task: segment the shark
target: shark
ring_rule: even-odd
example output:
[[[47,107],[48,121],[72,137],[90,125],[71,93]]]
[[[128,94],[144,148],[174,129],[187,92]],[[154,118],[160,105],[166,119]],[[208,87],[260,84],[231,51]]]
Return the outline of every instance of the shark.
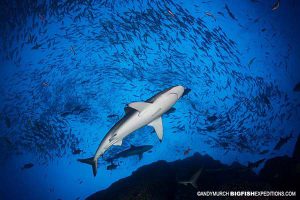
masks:
[[[177,85],[166,89],[158,93],[147,100],[143,102],[134,102],[130,103],[124,108],[125,112],[124,117],[119,120],[108,132],[104,137],[100,143],[98,147],[94,156],[90,158],[82,159],[78,159],[78,161],[91,165],[93,171],[93,175],[96,176],[97,172],[98,164],[98,160],[112,145],[121,146],[124,138],[135,131],[147,125],[153,127],[161,143],[162,142],[163,136],[163,130],[162,115],[172,108],[175,103],[185,94],[185,89],[182,85]]]
[[[199,177],[202,172],[203,168],[200,169],[194,174],[193,175],[189,180],[184,181],[180,181],[177,183],[185,185],[186,186],[191,185],[195,188],[197,189],[198,188],[197,183],[197,181]]]
[[[151,145],[146,145],[136,146],[131,144],[129,148],[125,150],[120,152],[113,156],[105,160],[111,162],[116,159],[121,158],[126,158],[128,157],[137,155],[139,158],[139,160],[141,160],[143,156],[143,152],[144,153],[152,149],[154,147]]]

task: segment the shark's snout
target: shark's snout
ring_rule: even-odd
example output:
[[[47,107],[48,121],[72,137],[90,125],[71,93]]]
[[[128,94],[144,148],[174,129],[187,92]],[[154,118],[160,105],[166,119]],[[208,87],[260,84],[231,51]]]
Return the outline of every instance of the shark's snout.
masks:
[[[176,86],[171,89],[170,94],[176,94],[177,95],[177,99],[179,99],[184,93],[185,88],[184,87],[179,85],[180,86]]]

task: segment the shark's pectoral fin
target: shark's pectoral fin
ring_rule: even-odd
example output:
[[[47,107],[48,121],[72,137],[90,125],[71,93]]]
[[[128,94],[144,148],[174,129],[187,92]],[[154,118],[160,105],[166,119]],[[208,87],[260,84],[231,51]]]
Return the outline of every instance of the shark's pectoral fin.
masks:
[[[149,124],[148,125],[153,127],[154,128],[157,135],[160,141],[162,141],[163,135],[163,131],[162,118],[160,117],[156,119]]]
[[[139,156],[139,160],[141,160],[143,156],[143,153],[141,153],[137,156]]]
[[[150,105],[151,105],[151,103],[143,102],[134,102],[129,104],[128,103],[128,107],[130,107],[140,112],[144,110],[144,109]]]
[[[198,170],[191,178],[190,182],[193,187],[197,189],[198,185],[197,187],[197,181],[199,177],[202,172],[203,168],[202,168]]]
[[[196,190],[198,187],[196,182],[191,182],[191,184]]]
[[[181,181],[179,181],[178,184],[182,184],[186,186],[187,186],[187,182]]]
[[[121,146],[122,144],[122,140],[117,141],[116,143],[112,144],[116,146]]]

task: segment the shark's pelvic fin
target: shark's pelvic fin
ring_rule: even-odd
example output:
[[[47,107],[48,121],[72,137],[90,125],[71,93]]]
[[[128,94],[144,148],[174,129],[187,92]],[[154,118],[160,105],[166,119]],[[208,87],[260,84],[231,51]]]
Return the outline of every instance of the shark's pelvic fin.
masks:
[[[112,144],[116,146],[121,146],[122,144],[122,140],[117,141],[116,143]]]
[[[91,165],[92,165],[93,173],[94,176],[96,176],[97,172],[97,161],[93,158],[95,157],[89,157],[91,158],[82,159],[78,159],[79,162],[85,163]]]
[[[142,111],[150,105],[151,105],[151,103],[143,102],[134,102],[129,104],[128,105],[128,106],[140,112]]]
[[[137,156],[139,156],[139,160],[141,160],[143,156],[143,153],[141,153]]]
[[[160,117],[156,119],[149,124],[148,125],[153,127],[154,128],[157,135],[160,141],[162,141],[163,135],[163,131],[162,118]]]

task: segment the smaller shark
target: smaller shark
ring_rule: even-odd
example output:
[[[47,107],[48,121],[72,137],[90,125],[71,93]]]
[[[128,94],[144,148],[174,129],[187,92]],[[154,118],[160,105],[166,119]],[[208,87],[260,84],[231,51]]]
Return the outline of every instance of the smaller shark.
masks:
[[[190,184],[195,188],[197,189],[198,188],[197,185],[197,181],[199,177],[203,170],[203,168],[199,169],[188,181],[180,181],[177,183],[182,184],[186,186],[189,184]]]
[[[124,158],[137,155],[139,158],[139,160],[141,160],[143,156],[143,152],[144,153],[148,151],[154,147],[151,145],[147,145],[135,146],[131,144],[129,149],[127,149],[118,153],[112,157],[108,158],[106,161],[110,161],[111,162],[116,159],[120,158]]]

